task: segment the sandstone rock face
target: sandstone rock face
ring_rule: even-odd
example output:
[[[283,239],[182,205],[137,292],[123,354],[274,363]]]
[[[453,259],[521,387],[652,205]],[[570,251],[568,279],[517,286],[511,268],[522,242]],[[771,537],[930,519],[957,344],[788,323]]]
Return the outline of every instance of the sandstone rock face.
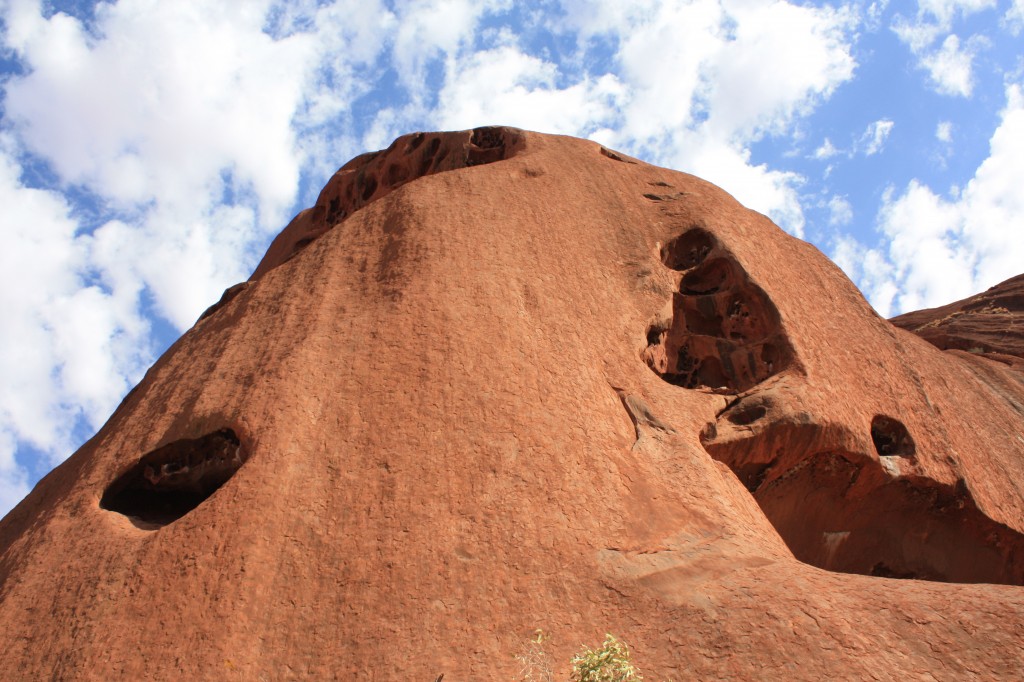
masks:
[[[851,283],[823,255],[698,178],[645,164],[582,140],[493,128],[401,137],[387,150],[350,161],[278,238],[249,282],[233,287],[159,360],[101,430],[0,523],[0,679],[267,679],[470,680],[517,679],[516,659],[537,627],[547,632],[555,672],[564,678],[571,653],[611,632],[628,642],[647,679],[1022,679],[1024,673],[1024,376],[1013,366],[971,353],[945,352],[878,317]]]
[[[1019,368],[1024,369],[1024,273],[1001,283],[978,295],[937,308],[912,312],[891,319],[895,325],[913,332],[941,349],[966,351]]]

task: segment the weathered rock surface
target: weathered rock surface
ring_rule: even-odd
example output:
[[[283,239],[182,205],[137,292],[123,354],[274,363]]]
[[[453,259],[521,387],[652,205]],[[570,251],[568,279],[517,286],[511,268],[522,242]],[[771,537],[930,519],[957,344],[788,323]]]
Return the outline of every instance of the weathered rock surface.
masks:
[[[1022,679],[1024,667],[1024,378],[1010,366],[975,354],[943,351],[878,317],[840,270],[818,252],[698,178],[638,162],[585,141],[502,129],[405,136],[383,152],[351,161],[278,238],[249,282],[235,287],[159,360],[96,436],[46,478],[0,525],[0,679],[299,679],[514,680],[529,637],[538,627],[553,635],[548,649],[562,674],[572,653],[610,631],[629,642],[648,679]]]
[[[913,332],[941,349],[966,351],[1019,368],[1024,370],[1024,273],[1005,281],[975,296],[940,307],[903,314],[890,320],[896,325]]]

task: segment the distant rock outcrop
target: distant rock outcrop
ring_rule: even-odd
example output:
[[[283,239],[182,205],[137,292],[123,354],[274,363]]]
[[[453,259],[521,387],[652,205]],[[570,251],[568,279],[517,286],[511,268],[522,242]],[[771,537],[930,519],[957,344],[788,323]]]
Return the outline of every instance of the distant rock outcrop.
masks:
[[[1024,369],[1024,273],[1007,280],[975,296],[940,307],[903,314],[891,320],[895,325],[919,335],[940,349],[966,351]]]
[[[611,632],[627,641],[647,679],[1024,679],[1024,377],[994,320],[1016,309],[990,290],[988,303],[896,319],[967,340],[966,352],[945,352],[880,318],[829,259],[704,181],[629,158],[586,141],[500,127],[453,133],[418,133],[343,166],[311,207],[285,228],[249,281],[231,288],[149,371],[97,435],[42,481],[0,524],[0,679],[263,679],[514,680],[532,633],[543,628],[553,660],[566,667],[572,653]],[[974,316],[969,335],[946,323]]]

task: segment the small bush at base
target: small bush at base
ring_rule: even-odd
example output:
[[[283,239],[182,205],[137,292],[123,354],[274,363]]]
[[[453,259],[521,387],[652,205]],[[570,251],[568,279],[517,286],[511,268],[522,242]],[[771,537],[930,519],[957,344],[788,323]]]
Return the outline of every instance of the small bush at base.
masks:
[[[605,643],[598,649],[585,648],[572,659],[573,670],[572,677],[573,682],[628,682],[639,681],[643,679],[641,673],[630,663],[630,654],[627,646],[610,634],[606,634]]]
[[[543,646],[551,637],[541,629],[537,629],[525,652],[515,656],[516,660],[523,666],[517,679],[523,682],[554,682],[551,658]]]

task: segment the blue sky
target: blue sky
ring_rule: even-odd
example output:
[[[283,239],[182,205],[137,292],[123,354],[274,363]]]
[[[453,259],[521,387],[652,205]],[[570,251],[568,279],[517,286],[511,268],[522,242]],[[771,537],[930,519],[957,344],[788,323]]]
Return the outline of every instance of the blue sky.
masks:
[[[961,299],[1024,270],[1024,0],[943,0],[810,3],[758,0],[536,1],[230,0],[119,0],[115,2],[0,0],[0,228],[5,246],[0,261],[0,514],[14,506],[38,479],[92,435],[154,360],[229,285],[247,278],[272,238],[346,160],[406,132],[502,124],[590,138],[651,162],[701,175],[819,248],[843,267],[879,312],[886,316]]]

